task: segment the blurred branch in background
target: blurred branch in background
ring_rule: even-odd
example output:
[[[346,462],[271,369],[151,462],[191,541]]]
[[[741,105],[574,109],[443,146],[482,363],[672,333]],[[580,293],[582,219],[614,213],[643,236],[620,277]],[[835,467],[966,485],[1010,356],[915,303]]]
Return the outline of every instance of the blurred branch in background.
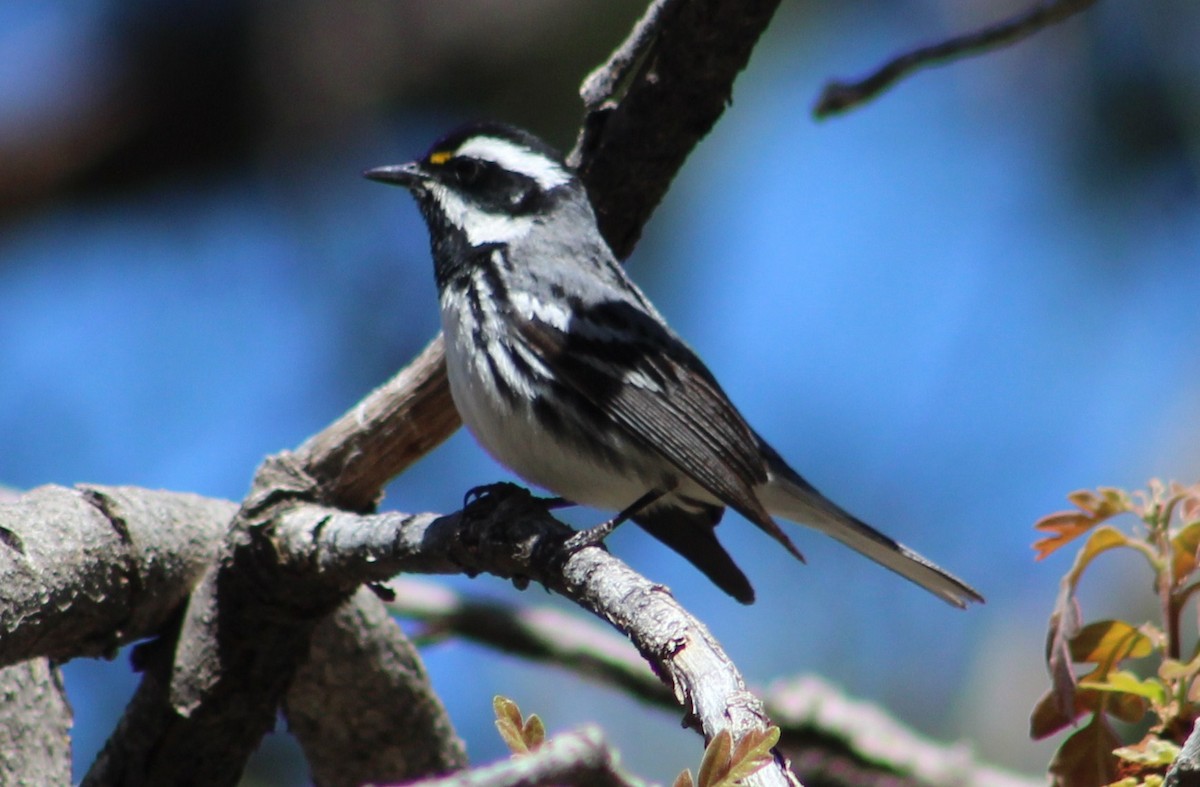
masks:
[[[821,118],[851,109],[870,100],[903,78],[920,69],[947,63],[958,58],[980,55],[1001,47],[1012,45],[1031,35],[1087,9],[1095,4],[1096,0],[1043,0],[1032,8],[1005,21],[931,45],[920,47],[895,57],[876,69],[866,77],[850,82],[836,80],[828,82],[822,90],[813,111],[816,117]]]
[[[857,701],[815,675],[782,679],[755,693],[762,698],[770,719],[782,731],[779,745],[802,783],[944,787],[1032,787],[1041,781],[1026,779],[980,762],[965,744],[945,745],[925,739],[871,704]],[[669,712],[677,708],[676,700],[624,639],[593,623],[547,606],[522,607],[455,591],[426,581],[403,578],[389,581],[397,596],[388,605],[398,616],[421,622],[413,640],[424,647],[448,638],[463,637],[500,651],[567,670]]]

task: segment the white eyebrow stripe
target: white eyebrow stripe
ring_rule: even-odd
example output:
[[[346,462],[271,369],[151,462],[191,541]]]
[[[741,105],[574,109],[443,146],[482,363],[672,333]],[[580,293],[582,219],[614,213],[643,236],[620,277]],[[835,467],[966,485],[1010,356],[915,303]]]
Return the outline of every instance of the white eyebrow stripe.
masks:
[[[571,177],[570,173],[555,162],[523,146],[501,138],[484,136],[470,139],[455,151],[456,155],[471,157],[494,162],[505,169],[525,175],[535,180],[542,189],[548,190],[567,183]]]

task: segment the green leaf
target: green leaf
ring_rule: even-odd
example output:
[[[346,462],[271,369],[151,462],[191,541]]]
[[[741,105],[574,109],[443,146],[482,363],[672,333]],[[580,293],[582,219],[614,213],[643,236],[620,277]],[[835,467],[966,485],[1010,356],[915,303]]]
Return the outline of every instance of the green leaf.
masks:
[[[1166,701],[1166,689],[1158,680],[1151,678],[1141,680],[1134,674],[1128,671],[1117,671],[1110,673],[1102,679],[1084,679],[1080,681],[1080,686],[1095,690],[1142,697],[1160,705]]]
[[[1200,652],[1192,660],[1186,663],[1173,659],[1164,659],[1158,670],[1159,677],[1165,680],[1179,680],[1191,678],[1200,672]]]
[[[515,754],[523,754],[528,753],[529,749],[525,742],[524,725],[519,708],[514,701],[497,694],[493,700],[493,708],[496,715],[495,723],[499,734],[511,751]]]
[[[780,729],[773,725],[762,731],[752,730],[742,737],[732,753],[730,771],[722,783],[731,785],[742,781],[760,770],[772,761],[773,756],[771,751],[780,738]]]
[[[727,729],[723,729],[715,735],[706,748],[697,775],[697,781],[698,787],[715,787],[728,770],[729,756],[732,746],[731,735]]]
[[[1088,538],[1078,555],[1070,573],[1072,585],[1076,584],[1085,569],[1095,557],[1108,550],[1128,545],[1129,541],[1126,535],[1114,527],[1106,525],[1096,529]]]
[[[1174,742],[1155,737],[1151,737],[1136,746],[1126,747],[1120,747],[1114,750],[1114,754],[1120,759],[1151,767],[1163,767],[1170,766],[1179,755],[1181,748]]]
[[[526,745],[529,750],[534,750],[541,746],[545,739],[545,728],[543,722],[537,714],[531,714],[525,723],[523,729],[523,739]]]

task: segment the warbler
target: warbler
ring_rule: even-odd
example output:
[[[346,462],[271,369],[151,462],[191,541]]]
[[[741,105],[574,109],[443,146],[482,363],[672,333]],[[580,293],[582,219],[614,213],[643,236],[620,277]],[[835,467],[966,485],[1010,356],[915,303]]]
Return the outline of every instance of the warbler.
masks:
[[[752,585],[716,538],[715,529],[728,506],[804,560],[774,516],[817,528],[959,608],[983,599],[976,590],[920,555],[852,516],[804,480],[750,427],[700,358],[672,329],[625,272],[602,237],[586,189],[558,152],[529,132],[498,123],[478,123],[447,134],[417,161],[367,170],[365,177],[406,187],[412,193],[429,228],[451,394],[466,427],[494,458],[529,482],[573,502],[620,512],[614,523],[627,517],[691,562],[727,593],[744,604],[755,600]]]

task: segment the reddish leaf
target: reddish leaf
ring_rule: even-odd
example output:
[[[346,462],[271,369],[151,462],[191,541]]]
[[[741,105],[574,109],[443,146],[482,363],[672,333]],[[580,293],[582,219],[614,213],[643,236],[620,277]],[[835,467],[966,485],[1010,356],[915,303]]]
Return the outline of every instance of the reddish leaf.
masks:
[[[1056,776],[1055,784],[1061,787],[1092,787],[1109,784],[1116,779],[1116,758],[1112,752],[1119,744],[1118,738],[1100,715],[1093,717],[1090,723],[1067,738],[1057,751],[1048,769]]]
[[[1066,713],[1058,706],[1058,698],[1053,690],[1047,691],[1036,704],[1030,718],[1030,737],[1034,740],[1044,739],[1074,724],[1086,714],[1106,713],[1124,722],[1135,723],[1144,718],[1149,705],[1141,696],[1112,692],[1103,692],[1085,685],[1090,675],[1081,679],[1079,687],[1071,693],[1072,704]]]
[[[545,729],[544,724],[537,714],[531,714],[525,722],[522,731],[522,736],[525,743],[529,750],[535,750],[541,746],[545,740]]]
[[[1046,659],[1051,679],[1051,690],[1059,715],[1065,717],[1070,716],[1076,706],[1075,691],[1076,682],[1069,645],[1070,640],[1079,632],[1081,615],[1078,605],[1074,598],[1072,584],[1064,577],[1048,626]]]
[[[1085,490],[1073,492],[1067,498],[1081,510],[1058,512],[1044,517],[1034,524],[1035,529],[1056,535],[1036,541],[1033,546],[1038,553],[1036,560],[1040,560],[1112,516],[1129,510],[1128,498],[1119,489],[1101,488],[1098,493]]]
[[[1068,499],[1081,509],[1097,516],[1106,518],[1130,510],[1129,500],[1126,494],[1120,489],[1109,487],[1100,487],[1094,492],[1087,490],[1078,490],[1067,495]]]
[[[1059,512],[1044,517],[1036,522],[1034,526],[1036,530],[1055,533],[1054,536],[1040,539],[1031,546],[1038,552],[1035,560],[1041,560],[1058,549],[1076,538],[1098,523],[1086,513],[1072,512]]]
[[[778,743],[781,733],[779,727],[771,726],[763,731],[749,731],[738,742],[730,756],[731,766],[726,781],[732,784],[738,784],[764,767],[772,761],[772,748]]]
[[[1063,713],[1058,706],[1054,692],[1048,690],[1036,704],[1030,719],[1030,737],[1034,740],[1040,740],[1056,733],[1070,725],[1083,713],[1077,712],[1070,714]]]
[[[1145,717],[1149,707],[1149,703],[1144,697],[1133,693],[1121,692],[1109,692],[1107,701],[1102,705],[1110,715],[1119,720],[1128,723],[1137,723]],[[1080,692],[1091,695],[1092,689],[1087,689]]]

